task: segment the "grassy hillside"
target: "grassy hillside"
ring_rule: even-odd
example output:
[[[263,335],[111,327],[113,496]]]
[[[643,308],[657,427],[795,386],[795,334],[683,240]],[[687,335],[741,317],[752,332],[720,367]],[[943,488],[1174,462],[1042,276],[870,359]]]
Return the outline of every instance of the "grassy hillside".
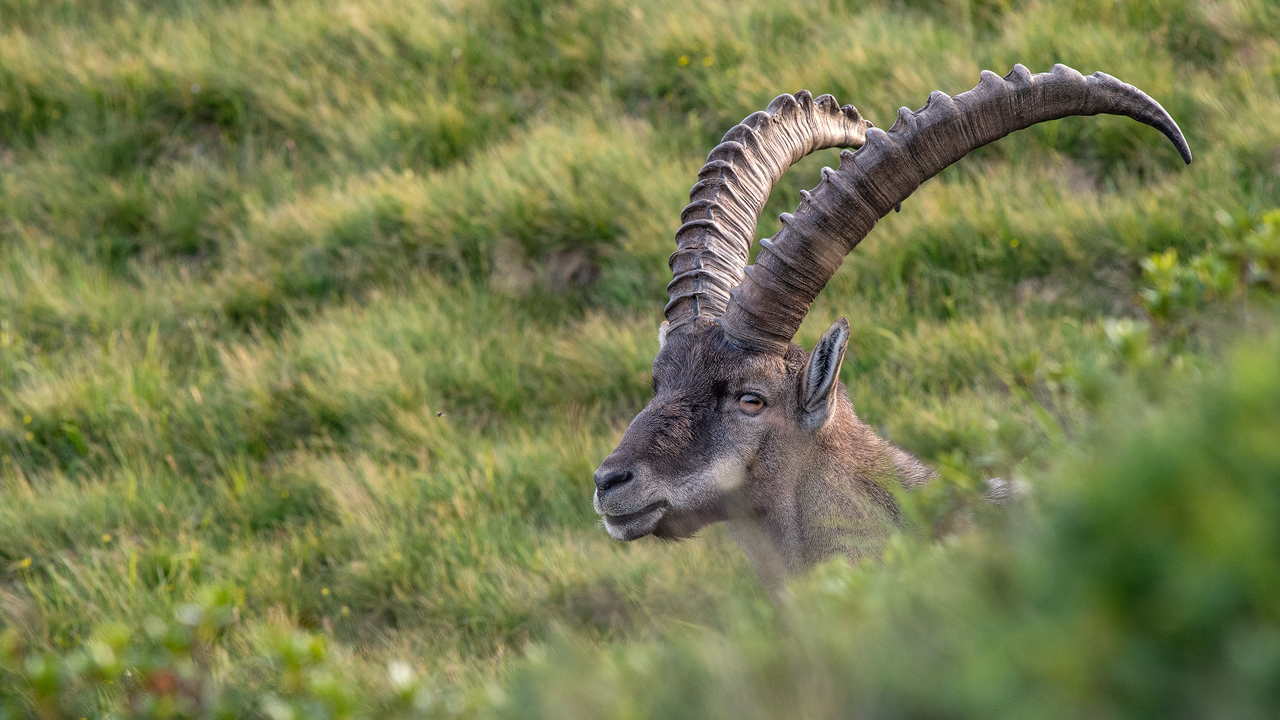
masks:
[[[746,697],[765,716],[803,700],[812,715],[991,716],[1168,716],[1155,697],[1229,677],[1218,685],[1244,717],[1276,701],[1277,620],[1257,609],[1276,582],[1273,547],[1274,483],[1248,481],[1205,495],[1199,468],[1230,460],[1275,481],[1275,362],[1276,335],[1280,252],[1280,10],[1271,2],[904,0],[866,3],[471,0],[0,0],[0,717],[517,715],[650,716],[733,714]],[[720,529],[685,544],[611,542],[590,510],[591,473],[647,398],[673,232],[702,158],[726,129],[782,92],[829,92],[885,127],[900,105],[920,106],[934,88],[955,94],[1018,61],[1039,72],[1057,62],[1116,75],[1155,96],[1183,127],[1197,161],[1186,168],[1159,133],[1123,118],[1071,119],[1035,127],[975,153],[922,188],[852,255],[817,303],[797,340],[808,347],[841,314],[854,328],[842,375],[861,417],[944,471],[944,481],[914,501],[918,524],[882,566],[825,568],[799,598],[829,632],[819,638],[768,608],[742,555]],[[1240,542],[1176,521],[1162,538],[1204,561],[1240,557],[1240,602],[1221,606],[1156,589],[1149,604],[1055,599],[1129,596],[1131,566],[1094,576],[1077,568],[1081,548],[1145,548],[1117,517],[1171,517],[1203,505],[1209,527],[1240,522]],[[1047,499],[947,540],[947,518],[974,505],[979,481],[999,474],[1043,487]],[[1252,636],[1204,674],[1162,669],[1163,652],[1213,658],[1203,645],[1156,642],[1129,618],[1196,616],[1197,639]],[[792,170],[772,197],[759,230],[766,236],[836,155],[823,152]],[[1179,452],[1181,474],[1150,475],[1151,447]],[[1127,675],[1094,660],[1132,640]],[[918,696],[903,683],[924,666],[940,680]],[[1031,568],[1081,575],[1081,586],[1056,586]],[[1269,349],[1228,363],[1226,347],[1239,342]],[[1051,668],[1019,676],[1031,645]],[[1098,628],[1093,653],[1078,652],[1082,628]],[[1021,577],[1007,593],[973,583]],[[852,648],[889,649],[878,666]],[[952,627],[933,642],[919,627]]]

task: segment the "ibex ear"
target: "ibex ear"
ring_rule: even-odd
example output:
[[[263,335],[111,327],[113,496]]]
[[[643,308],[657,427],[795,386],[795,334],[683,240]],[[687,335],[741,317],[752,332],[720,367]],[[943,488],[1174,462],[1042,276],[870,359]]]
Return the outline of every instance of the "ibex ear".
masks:
[[[659,351],[664,346],[669,328],[669,322],[665,320],[661,323],[658,333]]]
[[[801,387],[802,409],[801,424],[808,431],[815,432],[824,426],[832,413],[836,403],[839,373],[849,338],[849,324],[846,318],[841,318],[832,325],[815,346],[803,374]]]

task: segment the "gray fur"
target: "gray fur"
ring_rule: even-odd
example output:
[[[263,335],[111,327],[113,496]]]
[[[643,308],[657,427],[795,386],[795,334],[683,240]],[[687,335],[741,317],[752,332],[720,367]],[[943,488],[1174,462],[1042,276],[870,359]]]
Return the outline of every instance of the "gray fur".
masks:
[[[763,535],[787,575],[837,552],[856,557],[877,551],[901,515],[893,493],[925,483],[932,471],[876,434],[856,416],[843,386],[836,379],[840,358],[819,358],[826,366],[819,372],[813,368],[811,354],[793,344],[784,357],[744,350],[728,341],[718,323],[698,318],[684,332],[668,334],[654,364],[655,397],[630,425],[618,446],[597,469],[594,505],[611,537],[628,541],[651,534],[664,539],[685,539],[710,523],[728,520],[735,535]],[[840,320],[819,343],[819,348],[842,357],[848,337],[848,321]],[[758,543],[744,543],[763,577],[779,574]],[[741,411],[737,399],[746,391],[764,398],[765,408],[754,417]],[[825,421],[806,424],[804,418],[813,418],[815,400]]]

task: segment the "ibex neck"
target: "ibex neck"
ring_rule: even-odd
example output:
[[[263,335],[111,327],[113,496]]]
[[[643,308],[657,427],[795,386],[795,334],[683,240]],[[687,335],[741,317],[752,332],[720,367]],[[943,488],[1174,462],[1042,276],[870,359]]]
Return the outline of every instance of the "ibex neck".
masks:
[[[932,472],[909,455],[879,437],[853,415],[852,407],[847,405],[818,436],[804,455],[780,453],[776,461],[761,461],[739,499],[728,510],[731,531],[747,553],[765,585],[797,573],[833,555],[842,554],[857,559],[878,554],[889,533],[900,522],[901,512],[894,495],[897,488],[915,488],[927,481]]]

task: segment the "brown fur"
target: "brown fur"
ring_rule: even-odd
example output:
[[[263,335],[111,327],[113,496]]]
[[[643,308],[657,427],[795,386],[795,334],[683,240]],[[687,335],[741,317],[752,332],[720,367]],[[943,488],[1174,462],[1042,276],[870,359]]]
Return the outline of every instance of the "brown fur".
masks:
[[[597,470],[595,505],[612,537],[630,541],[649,534],[668,539],[688,538],[705,525],[725,519],[767,584],[837,553],[858,557],[877,552],[891,528],[902,521],[895,491],[920,487],[934,475],[927,466],[880,437],[858,418],[843,386],[835,382],[847,340],[848,324],[841,319],[810,354],[793,343],[784,357],[745,351],[732,344],[716,322],[699,320],[666,338],[654,363],[655,397],[630,425],[620,443]],[[738,400],[747,391],[765,399],[765,407],[755,416],[742,411]]]

